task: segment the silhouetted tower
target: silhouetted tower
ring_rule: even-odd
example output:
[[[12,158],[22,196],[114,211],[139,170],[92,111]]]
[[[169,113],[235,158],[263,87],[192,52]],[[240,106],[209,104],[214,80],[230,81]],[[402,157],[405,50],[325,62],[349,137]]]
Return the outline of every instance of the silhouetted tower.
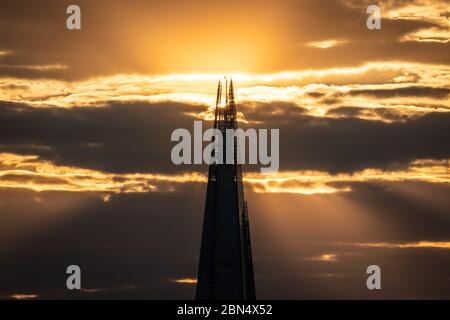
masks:
[[[234,164],[212,164],[209,167],[209,173],[204,214],[203,229],[196,295],[196,299],[206,300],[215,299],[255,300],[255,291],[247,205],[244,196],[241,165],[237,164],[236,140],[234,146]],[[236,110],[232,79],[228,90],[225,79],[225,106],[222,106],[222,86],[220,80],[218,85],[215,112],[214,128],[219,129],[222,133],[224,146],[226,145],[225,129],[237,129]],[[224,147],[223,152],[224,163],[226,158],[226,148]]]

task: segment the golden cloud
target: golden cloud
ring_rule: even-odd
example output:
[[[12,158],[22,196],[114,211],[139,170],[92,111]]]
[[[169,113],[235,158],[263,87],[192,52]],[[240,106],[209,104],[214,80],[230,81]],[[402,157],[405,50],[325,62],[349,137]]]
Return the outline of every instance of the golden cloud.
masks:
[[[328,262],[334,262],[338,261],[337,254],[329,253],[325,254],[321,254],[321,255],[309,258],[309,260],[315,261]]]
[[[195,278],[181,278],[183,279],[178,279],[172,280],[175,282],[181,284],[195,284],[197,283],[197,279]]]
[[[328,112],[337,106],[348,106],[362,110],[353,116],[371,120],[394,121],[403,117],[413,117],[432,112],[450,112],[450,99],[430,95],[374,96],[352,96],[347,93],[354,91],[401,90],[412,86],[429,88],[439,90],[448,90],[450,82],[450,66],[403,63],[370,63],[359,67],[274,73],[275,74],[236,74],[232,75],[237,85],[236,92],[237,102],[256,105],[259,103],[286,102],[297,105],[309,115],[314,116],[340,117],[346,116]],[[34,80],[10,78],[0,78],[0,100],[12,102],[25,103],[36,108],[53,107],[69,108],[86,106],[93,107],[101,107],[113,102],[139,102],[154,103],[171,101],[202,106],[214,106],[216,83],[222,76],[218,74],[174,74],[161,76],[119,75],[108,77],[102,77],[76,82],[69,82],[54,80]],[[198,113],[191,116],[203,119],[211,119],[212,110],[204,111],[199,109]],[[389,108],[391,116],[387,116],[381,111]],[[240,120],[245,120],[242,114]]]
[[[444,249],[450,249],[450,242],[440,241],[420,241],[416,242],[407,242],[403,243],[387,242],[380,242],[358,243],[354,243],[350,245],[361,247],[376,248],[401,249],[414,249],[421,248]]]
[[[35,191],[60,191],[83,192],[96,192],[104,194],[103,199],[106,203],[111,199],[108,194],[121,193],[168,192],[179,190],[187,184],[201,184],[206,183],[207,179],[206,175],[195,172],[189,172],[181,174],[165,174],[137,173],[115,174],[81,168],[56,165],[49,161],[41,160],[36,156],[32,155],[27,156],[8,153],[0,153],[0,188],[23,188]],[[448,161],[426,160],[416,160],[405,170],[386,171],[375,169],[368,169],[350,174],[332,174],[320,171],[283,171],[272,174],[250,173],[245,174],[244,181],[248,188],[254,192],[261,193],[295,193],[309,195],[351,191],[351,184],[357,182],[393,182],[416,181],[432,183],[450,183],[450,173],[448,169]]]
[[[250,184],[253,191],[264,193],[282,193],[321,194],[340,192],[351,191],[351,183],[360,182],[395,182],[416,181],[432,183],[450,183],[450,173],[447,159],[443,161],[429,160],[415,160],[406,170],[394,170],[390,171],[375,169],[367,169],[350,174],[339,174],[333,175],[326,172],[318,171],[286,171],[280,172],[270,175],[264,175],[257,173],[247,173],[244,180]]]
[[[14,294],[10,296],[10,298],[18,300],[25,300],[34,299],[38,297],[38,295],[36,294],[27,294],[17,293],[19,294]]]
[[[417,1],[401,2],[392,2],[382,3],[383,11],[383,15],[391,19],[421,21],[433,24],[435,26],[420,28],[420,29],[401,36],[400,41],[434,42],[441,43],[448,43],[450,40],[450,21],[447,13],[450,12],[450,5],[448,1],[432,0],[415,0]]]
[[[349,41],[344,40],[332,39],[328,40],[326,40],[311,42],[307,43],[307,46],[318,48],[325,49],[333,47],[347,43]]]
[[[130,174],[114,174],[93,170],[64,166],[58,166],[48,161],[39,160],[37,156],[27,156],[5,153],[0,153],[0,187],[7,188],[21,188],[30,189],[36,191],[61,191],[84,192],[120,193],[141,192],[174,191],[177,184],[188,183],[201,183],[206,182],[206,176],[196,173],[189,173],[177,175],[151,174],[140,173]],[[103,199],[108,202],[108,196]]]

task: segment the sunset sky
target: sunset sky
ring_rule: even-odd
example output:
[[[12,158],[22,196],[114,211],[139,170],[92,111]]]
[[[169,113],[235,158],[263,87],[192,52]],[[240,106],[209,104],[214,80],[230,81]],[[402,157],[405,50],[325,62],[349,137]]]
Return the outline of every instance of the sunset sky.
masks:
[[[178,128],[193,129],[193,120],[205,120],[204,126],[210,128],[218,80],[224,76],[233,77],[240,126],[244,128],[280,128],[280,172],[262,175],[257,167],[244,167],[244,180],[250,218],[257,299],[363,298],[450,298],[450,3],[445,0],[404,0],[372,1],[359,0],[173,1],[86,1],[14,0],[0,3],[0,298],[22,299],[43,298],[119,298],[190,299],[194,297],[208,169],[205,165],[174,165],[171,161],[171,132]],[[81,266],[83,290],[76,292],[66,290],[66,266],[73,264]],[[366,267],[374,263],[382,267],[382,291],[369,291],[366,287]],[[77,3],[81,9],[81,30],[66,29],[66,7]],[[366,7],[378,3],[382,12],[381,30],[368,30]]]

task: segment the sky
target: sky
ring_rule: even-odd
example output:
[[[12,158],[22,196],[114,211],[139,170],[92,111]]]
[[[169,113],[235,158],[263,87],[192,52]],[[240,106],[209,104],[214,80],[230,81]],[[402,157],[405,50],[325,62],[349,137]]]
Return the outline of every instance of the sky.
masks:
[[[0,299],[108,298],[194,299],[208,167],[204,165],[174,165],[171,160],[171,132],[180,127],[192,131],[194,120],[204,120],[204,127],[211,127],[217,82],[225,76],[233,78],[240,127],[280,129],[280,171],[266,176],[255,166],[244,166],[244,185],[249,210],[257,299],[450,299],[450,4],[443,0],[407,0],[367,1],[363,0],[241,1],[75,1],[81,9],[81,30],[66,29],[66,8],[74,1],[12,1],[0,3]],[[82,269],[82,291],[66,290],[66,268],[73,263]],[[380,265],[382,290],[368,290],[366,268],[371,264]],[[368,30],[366,7],[372,3],[381,7],[381,30]]]

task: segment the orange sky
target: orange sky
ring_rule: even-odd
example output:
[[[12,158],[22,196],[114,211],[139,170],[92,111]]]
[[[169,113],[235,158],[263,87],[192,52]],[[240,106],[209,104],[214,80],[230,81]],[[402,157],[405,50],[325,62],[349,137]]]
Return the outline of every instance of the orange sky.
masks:
[[[383,298],[448,297],[450,221],[449,209],[450,45],[449,2],[444,0],[378,1],[382,10],[382,30],[368,30],[366,8],[372,1],[337,0],[229,1],[77,1],[82,13],[82,30],[68,31],[65,26],[67,1],[38,1],[16,0],[1,4],[0,17],[0,284],[0,298],[28,299],[42,297],[68,297],[53,276],[58,270],[54,257],[61,263],[82,260],[95,275],[83,293],[88,297],[191,298],[195,281],[207,167],[197,166],[176,166],[170,162],[170,132],[179,127],[191,128],[194,120],[211,121],[218,79],[233,76],[240,127],[280,128],[280,172],[267,176],[252,167],[243,168],[252,232],[257,288],[262,298],[323,298],[374,297],[363,288],[366,264],[376,262],[383,266],[387,286]],[[24,267],[39,260],[33,275]],[[413,264],[415,270],[401,271]]]

